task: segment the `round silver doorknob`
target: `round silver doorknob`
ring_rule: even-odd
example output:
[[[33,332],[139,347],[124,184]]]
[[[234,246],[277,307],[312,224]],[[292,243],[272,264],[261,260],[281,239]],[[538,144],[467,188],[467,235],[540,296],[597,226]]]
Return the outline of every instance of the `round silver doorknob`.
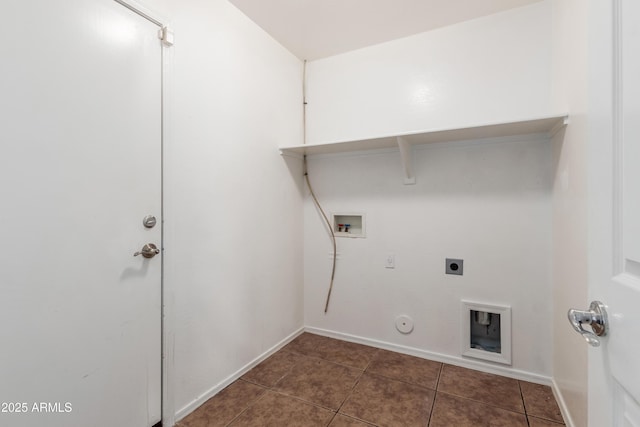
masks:
[[[151,243],[149,243],[144,245],[142,249],[139,251],[134,253],[133,257],[140,255],[141,255],[145,258],[153,258],[155,255],[160,253],[160,249],[157,248],[155,244]]]
[[[600,341],[599,337],[606,336],[608,331],[609,324],[605,305],[599,301],[592,301],[588,310],[584,311],[582,310],[570,309],[567,314],[569,320],[574,330],[582,335],[587,342],[592,346],[597,347],[600,345]],[[592,331],[589,331],[583,328],[582,324],[586,324],[591,327]]]

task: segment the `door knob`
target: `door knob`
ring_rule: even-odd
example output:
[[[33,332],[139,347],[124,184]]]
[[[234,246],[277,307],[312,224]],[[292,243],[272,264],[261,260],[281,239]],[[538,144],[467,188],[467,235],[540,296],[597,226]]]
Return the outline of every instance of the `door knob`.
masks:
[[[151,243],[149,243],[144,245],[140,251],[134,253],[133,257],[140,255],[141,255],[145,258],[152,258],[161,251],[157,248],[155,244]]]
[[[608,322],[606,310],[604,304],[599,301],[592,301],[588,311],[570,309],[567,314],[570,322],[574,330],[582,335],[589,344],[595,347],[600,346],[600,341],[598,337],[605,336],[608,331]],[[587,324],[591,327],[592,332],[584,329],[582,324]]]

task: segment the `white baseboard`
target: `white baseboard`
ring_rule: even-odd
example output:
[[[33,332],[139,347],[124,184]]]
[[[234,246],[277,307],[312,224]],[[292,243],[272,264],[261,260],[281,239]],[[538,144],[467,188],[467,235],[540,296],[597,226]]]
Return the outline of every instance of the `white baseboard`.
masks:
[[[557,402],[565,423],[566,427],[574,427],[576,423],[574,423],[562,394],[559,387],[554,379],[552,379],[552,383],[551,387],[554,395]]]
[[[174,420],[178,421],[184,418],[226,387],[273,354],[304,332],[313,333],[319,335],[397,352],[449,364],[539,384],[551,386],[565,420],[567,427],[574,427],[565,403],[555,382],[549,377],[516,369],[491,364],[486,362],[471,360],[460,357],[443,354],[358,336],[312,327],[304,327],[297,330],[231,375],[176,412]]]
[[[461,357],[432,352],[416,348],[399,345],[382,341],[367,338],[334,331],[311,327],[306,327],[303,329],[307,332],[328,337],[370,346],[423,358],[485,372],[534,383],[550,386],[552,385],[552,379],[546,376],[503,366],[499,366],[486,362],[472,360]]]
[[[176,412],[175,417],[175,422],[179,421],[194,411],[212,397],[221,391],[226,387],[238,379],[250,370],[279,350],[305,331],[304,327],[295,331],[262,354],[235,372],[191,402]]]

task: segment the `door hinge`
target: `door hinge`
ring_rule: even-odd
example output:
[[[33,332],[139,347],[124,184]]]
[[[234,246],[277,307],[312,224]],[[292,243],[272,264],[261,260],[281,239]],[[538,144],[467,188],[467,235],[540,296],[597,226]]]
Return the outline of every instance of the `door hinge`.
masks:
[[[158,36],[164,46],[171,47],[174,43],[174,32],[167,27],[162,27],[158,32]]]

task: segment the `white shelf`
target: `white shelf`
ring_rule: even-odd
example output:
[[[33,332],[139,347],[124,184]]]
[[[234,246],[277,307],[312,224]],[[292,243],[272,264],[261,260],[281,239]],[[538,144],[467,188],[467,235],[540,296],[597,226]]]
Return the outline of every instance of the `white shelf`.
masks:
[[[492,138],[531,134],[553,134],[567,123],[568,115],[563,114],[508,122],[493,123],[459,128],[431,130],[374,138],[301,145],[285,147],[280,147],[281,154],[296,155],[303,155],[324,154],[390,148],[397,148],[399,138],[405,141],[409,145],[418,145],[439,142],[445,142]]]
[[[439,142],[445,142],[475,140],[534,134],[545,134],[549,137],[568,124],[568,114],[559,114],[516,121],[493,123],[457,128],[432,130],[366,139],[342,141],[284,147],[280,147],[280,154],[300,157],[304,155],[325,154],[381,149],[398,148],[400,152],[404,173],[404,185],[415,184],[411,159],[413,146]]]

